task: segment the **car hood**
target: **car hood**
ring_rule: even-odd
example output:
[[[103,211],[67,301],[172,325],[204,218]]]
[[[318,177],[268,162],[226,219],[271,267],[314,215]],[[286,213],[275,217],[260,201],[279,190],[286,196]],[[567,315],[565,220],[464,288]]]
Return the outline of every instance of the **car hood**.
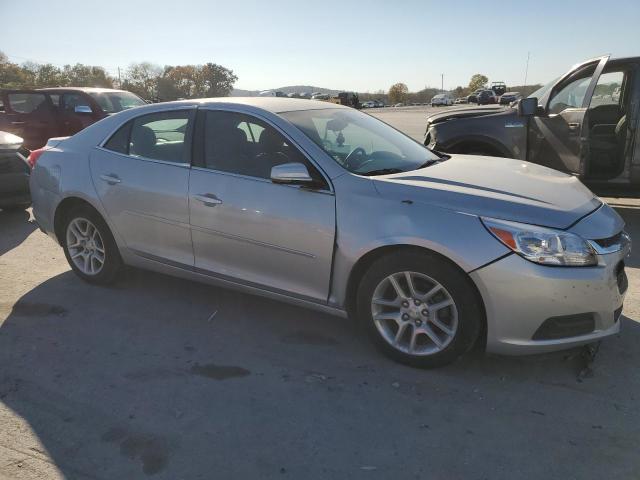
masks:
[[[459,118],[475,117],[503,113],[508,109],[503,106],[497,105],[483,108],[481,107],[465,107],[449,109],[445,112],[437,113],[427,116],[427,124],[435,124],[452,119]],[[508,110],[512,110],[509,107]]]
[[[602,202],[575,177],[536,164],[512,159],[465,155],[452,155],[450,159],[423,169],[391,175],[371,177],[378,192],[385,197],[424,204],[426,209],[430,205],[465,213],[562,229],[568,228],[577,221],[600,206]]]

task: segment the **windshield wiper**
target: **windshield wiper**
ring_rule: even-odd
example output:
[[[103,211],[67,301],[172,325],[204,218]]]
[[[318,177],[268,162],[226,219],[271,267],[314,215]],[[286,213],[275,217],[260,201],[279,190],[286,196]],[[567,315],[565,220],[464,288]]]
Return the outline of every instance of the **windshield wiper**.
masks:
[[[378,169],[365,172],[361,173],[357,172],[356,173],[360,175],[367,176],[384,175],[389,174],[400,173],[404,172],[404,170],[397,168],[385,168],[381,169]]]

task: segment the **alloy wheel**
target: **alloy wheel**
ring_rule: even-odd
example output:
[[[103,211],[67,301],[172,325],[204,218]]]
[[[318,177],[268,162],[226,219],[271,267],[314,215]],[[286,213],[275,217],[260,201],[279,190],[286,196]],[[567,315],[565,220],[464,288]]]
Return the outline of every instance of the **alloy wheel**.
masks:
[[[454,301],[450,294],[439,282],[422,273],[404,271],[387,276],[378,285],[374,291],[371,303],[371,312],[374,323],[381,336],[394,348],[404,353],[419,356],[431,355],[444,350],[453,340],[458,329],[458,312]]]
[[[68,224],[66,234],[66,244],[69,255],[74,264],[83,274],[93,276],[98,274],[102,270],[105,260],[105,249],[103,240],[98,230],[93,223],[85,218],[75,218]]]

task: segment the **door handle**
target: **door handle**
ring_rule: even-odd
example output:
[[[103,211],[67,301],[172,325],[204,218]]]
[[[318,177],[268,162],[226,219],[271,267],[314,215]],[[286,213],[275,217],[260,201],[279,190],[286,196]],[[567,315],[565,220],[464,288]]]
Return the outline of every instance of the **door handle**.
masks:
[[[193,198],[203,203],[204,205],[212,207],[224,203],[218,197],[213,194],[209,193],[205,194],[197,194],[193,196]]]
[[[23,125],[27,122],[21,121],[12,121],[11,124],[14,125]]]
[[[100,179],[104,181],[110,185],[113,185],[121,183],[121,181],[117,176],[112,174],[108,175],[106,174],[102,174],[101,176],[100,174]]]
[[[580,127],[580,123],[568,123],[568,127],[569,131],[574,132],[578,131],[579,127]]]

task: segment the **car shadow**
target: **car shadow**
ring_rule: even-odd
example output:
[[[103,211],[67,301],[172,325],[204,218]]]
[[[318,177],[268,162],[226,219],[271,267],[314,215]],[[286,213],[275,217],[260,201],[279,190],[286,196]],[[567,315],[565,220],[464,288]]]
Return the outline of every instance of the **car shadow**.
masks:
[[[37,228],[35,224],[30,222],[30,211],[24,210],[0,210],[0,256],[19,245]]]
[[[452,366],[423,372],[388,361],[362,339],[362,332],[352,322],[261,298],[153,273],[129,270],[124,279],[111,288],[83,284],[72,272],[64,272],[38,285],[0,313],[6,319],[0,328],[0,401],[27,424],[3,435],[5,442],[12,435],[15,452],[29,451],[22,464],[52,461],[65,478],[209,478],[276,478],[288,473],[294,478],[358,477],[371,474],[361,469],[375,461],[384,477],[405,461],[422,469],[413,452],[418,440],[454,448],[451,454],[425,451],[431,468],[444,475],[449,467],[462,478],[471,473],[463,465],[452,467],[459,452],[475,452],[480,457],[501,450],[500,465],[512,465],[506,451],[513,447],[526,449],[533,436],[544,433],[550,449],[564,437],[591,442],[581,449],[565,451],[566,469],[580,478],[601,473],[603,478],[615,476],[616,462],[601,452],[593,425],[606,425],[618,445],[614,458],[630,459],[635,455],[632,428],[615,415],[634,414],[632,398],[640,398],[640,380],[637,375],[640,335],[638,320],[623,318],[623,334],[604,341],[591,377],[576,378],[583,367],[578,350],[534,357],[511,358],[470,354]],[[545,462],[516,454],[513,467],[531,469],[532,478],[544,477]],[[26,426],[37,436],[42,448],[24,444]],[[12,477],[18,467],[12,463],[0,466],[0,476]],[[400,453],[390,457],[391,442]]]

